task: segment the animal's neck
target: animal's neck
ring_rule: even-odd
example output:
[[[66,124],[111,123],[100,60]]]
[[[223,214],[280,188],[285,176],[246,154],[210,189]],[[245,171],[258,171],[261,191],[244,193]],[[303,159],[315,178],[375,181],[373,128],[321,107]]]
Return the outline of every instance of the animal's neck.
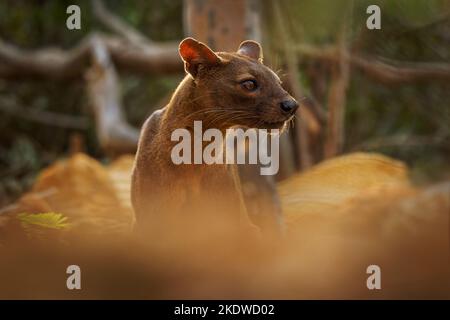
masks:
[[[179,128],[185,128],[193,126],[193,118],[197,119],[201,119],[201,113],[197,111],[201,109],[202,103],[201,99],[199,99],[195,82],[190,76],[186,76],[180,84],[173,95],[168,105],[165,120],[166,128],[172,131]],[[198,115],[198,118],[193,116]]]
[[[211,110],[212,106],[208,106],[208,101],[205,93],[200,92],[194,81],[190,76],[186,76],[177,88],[166,108],[165,113],[161,121],[159,140],[160,145],[164,145],[164,148],[159,148],[159,152],[170,153],[173,147],[179,141],[172,141],[171,137],[173,132],[178,129],[188,129],[191,133],[191,138],[192,148],[194,148],[194,139],[201,139],[202,149],[211,142],[203,141],[203,132],[210,128],[211,118],[207,110]],[[194,133],[194,121],[201,121],[201,132],[198,131],[198,123]],[[201,133],[200,138],[196,133]],[[224,128],[221,134],[225,134]]]
[[[167,128],[173,131],[174,129],[183,128],[192,129],[195,121],[201,121],[203,130],[211,128],[215,128],[225,132],[224,124],[217,120],[217,116],[224,110],[215,109],[218,107],[212,104],[209,92],[215,90],[208,90],[208,88],[199,88],[192,77],[187,75],[180,84],[173,95],[168,106],[166,117]]]

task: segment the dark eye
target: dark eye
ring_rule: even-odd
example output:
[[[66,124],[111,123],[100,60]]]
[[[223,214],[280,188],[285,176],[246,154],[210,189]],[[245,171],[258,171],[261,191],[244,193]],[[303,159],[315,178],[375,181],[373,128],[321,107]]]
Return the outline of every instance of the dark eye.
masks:
[[[242,82],[241,81],[241,86],[246,90],[251,92],[257,89],[257,82],[254,80],[246,80]]]

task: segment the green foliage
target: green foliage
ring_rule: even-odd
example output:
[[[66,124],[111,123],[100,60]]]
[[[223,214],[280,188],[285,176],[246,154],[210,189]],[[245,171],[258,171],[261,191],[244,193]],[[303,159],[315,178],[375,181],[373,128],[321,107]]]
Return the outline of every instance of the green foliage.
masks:
[[[29,239],[33,239],[42,240],[47,239],[56,231],[67,230],[71,225],[66,221],[69,219],[62,214],[53,212],[48,212],[46,213],[37,213],[33,214],[25,213],[21,213],[17,215],[17,219],[19,220],[24,231],[26,235]]]
[[[64,216],[64,215],[60,213],[49,212],[47,213],[38,213],[34,214],[22,213],[17,215],[17,217],[21,223],[24,228],[29,228],[35,226],[52,229],[56,229],[58,230],[65,229],[70,226],[67,222],[68,218]]]

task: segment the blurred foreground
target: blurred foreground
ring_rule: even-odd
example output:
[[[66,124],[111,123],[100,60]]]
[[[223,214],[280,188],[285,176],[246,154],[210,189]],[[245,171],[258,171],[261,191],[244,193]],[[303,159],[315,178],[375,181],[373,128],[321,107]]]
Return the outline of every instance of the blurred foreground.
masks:
[[[220,224],[200,226],[187,219],[183,229],[170,233],[163,231],[138,238],[132,233],[133,215],[129,200],[129,180],[133,157],[125,155],[106,167],[84,154],[77,154],[64,161],[59,161],[42,172],[32,190],[0,215],[0,299],[95,298],[131,299],[202,298],[290,298],[294,299],[327,298],[450,298],[450,250],[449,246],[450,182],[419,188],[409,182],[407,169],[403,163],[377,154],[354,153],[324,162],[279,184],[287,229],[285,239],[262,239],[246,234],[235,234],[232,238],[220,228]],[[72,264],[80,265],[82,272],[82,289],[71,291],[66,288],[66,267]],[[381,290],[368,290],[366,268],[373,264],[381,266]],[[63,215],[38,216],[33,214],[51,212]]]

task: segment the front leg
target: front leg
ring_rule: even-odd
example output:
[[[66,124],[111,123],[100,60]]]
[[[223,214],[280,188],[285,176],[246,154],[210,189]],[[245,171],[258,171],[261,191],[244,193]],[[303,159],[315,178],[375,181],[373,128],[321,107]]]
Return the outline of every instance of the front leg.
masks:
[[[279,235],[283,233],[284,227],[281,205],[273,176],[264,176],[260,174],[260,165],[243,164],[237,166],[240,178],[241,191],[242,193],[248,214],[253,223],[260,227],[264,234],[270,234]]]

